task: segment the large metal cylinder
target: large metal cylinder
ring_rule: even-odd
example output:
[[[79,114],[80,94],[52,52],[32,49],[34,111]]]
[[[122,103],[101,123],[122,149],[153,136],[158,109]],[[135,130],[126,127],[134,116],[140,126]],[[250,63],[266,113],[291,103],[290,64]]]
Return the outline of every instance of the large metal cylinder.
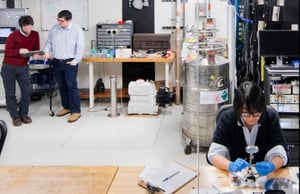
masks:
[[[227,103],[228,99],[229,85],[229,64],[228,60],[219,54],[218,47],[205,44],[198,44],[193,45],[190,49],[190,52],[184,61],[183,68],[184,66],[183,76],[184,80],[183,85],[183,124],[182,135],[184,139],[194,145],[199,142],[199,147],[208,147],[212,139],[215,126],[215,118],[218,107]],[[197,137],[199,138],[197,142]]]
[[[107,116],[111,117],[115,117],[120,115],[119,114],[117,111],[117,77],[115,76],[111,76],[110,79],[110,84],[111,94],[110,98],[111,102],[111,107],[110,114]]]

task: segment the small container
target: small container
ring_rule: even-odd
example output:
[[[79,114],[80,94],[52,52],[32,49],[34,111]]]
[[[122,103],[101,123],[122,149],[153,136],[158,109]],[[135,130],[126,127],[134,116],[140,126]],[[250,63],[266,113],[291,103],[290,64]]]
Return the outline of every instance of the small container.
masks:
[[[236,187],[242,186],[242,182],[239,177],[235,174],[231,173],[229,173],[230,181],[231,186]]]
[[[91,46],[90,55],[92,56],[96,56],[97,52],[96,40],[91,40]]]

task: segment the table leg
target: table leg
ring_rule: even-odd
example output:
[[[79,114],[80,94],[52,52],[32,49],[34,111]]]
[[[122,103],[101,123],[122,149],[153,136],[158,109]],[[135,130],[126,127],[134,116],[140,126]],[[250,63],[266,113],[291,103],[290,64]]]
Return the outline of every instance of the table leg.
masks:
[[[167,61],[165,64],[165,87],[169,88],[169,64]]]
[[[94,107],[94,90],[93,86],[94,82],[94,66],[92,62],[89,62],[89,106],[90,108]]]

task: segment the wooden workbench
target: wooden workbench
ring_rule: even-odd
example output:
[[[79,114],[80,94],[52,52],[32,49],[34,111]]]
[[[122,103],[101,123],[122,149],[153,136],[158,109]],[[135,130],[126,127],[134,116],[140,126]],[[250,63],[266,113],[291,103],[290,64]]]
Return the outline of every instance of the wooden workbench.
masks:
[[[180,189],[174,194],[188,194],[193,188],[197,188],[198,184],[199,183],[199,188],[204,189],[210,190],[216,193],[218,192],[213,189],[213,185],[220,189],[230,190],[230,180],[227,171],[219,170],[212,166],[199,166],[199,182],[197,178],[196,178]],[[147,194],[147,191],[137,183],[140,181],[139,174],[143,171],[144,167],[136,167],[120,166],[117,174],[109,190],[108,194],[122,194],[126,193],[135,194]],[[296,168],[299,172],[299,167],[291,167],[289,168],[283,168],[276,171],[270,174],[267,178],[280,177],[292,179],[289,170],[291,168]],[[241,189],[249,192],[252,191],[258,191],[262,188],[250,188],[246,187]],[[207,193],[212,193],[211,191]]]
[[[0,193],[3,194],[128,194],[147,194],[146,190],[138,184],[140,180],[138,175],[143,171],[144,167],[140,166],[123,166],[119,167],[115,166],[0,166]],[[221,189],[225,189],[230,187],[230,182],[226,171],[219,170],[211,166],[201,166],[199,169],[199,183],[197,177],[193,180],[176,192],[176,194],[188,194],[193,188],[197,188],[198,184],[200,189],[212,188],[213,185]],[[268,176],[269,178],[276,177],[291,178],[289,168],[284,168],[276,171]],[[299,173],[299,167],[290,167],[295,169]]]
[[[120,63],[124,62],[139,63],[139,62],[146,63],[160,63],[165,65],[165,86],[169,88],[169,78],[170,64],[172,65],[175,60],[175,56],[176,56],[175,52],[172,52],[170,56],[165,58],[163,57],[146,57],[142,58],[138,57],[124,58],[109,58],[89,57],[85,57],[81,60],[89,65],[89,91],[88,95],[89,99],[89,106],[90,108],[94,107],[94,101],[95,97],[94,92],[94,63]],[[181,91],[175,91],[176,93]],[[83,96],[83,94],[80,95]]]
[[[3,194],[106,194],[117,172],[118,168],[117,166],[0,166],[0,193]]]
[[[118,172],[112,184],[108,194],[121,194],[125,192],[132,194],[147,194],[147,190],[138,184],[141,179],[139,178],[139,174],[143,171],[144,167],[119,167]],[[211,181],[215,181],[214,183],[221,187],[225,187],[229,185],[227,179],[227,172],[218,170],[216,168],[208,166],[200,167],[200,174],[199,178],[202,188],[211,187]],[[197,182],[197,177],[195,179],[176,192],[176,194],[185,194],[189,193],[191,189],[195,187]]]

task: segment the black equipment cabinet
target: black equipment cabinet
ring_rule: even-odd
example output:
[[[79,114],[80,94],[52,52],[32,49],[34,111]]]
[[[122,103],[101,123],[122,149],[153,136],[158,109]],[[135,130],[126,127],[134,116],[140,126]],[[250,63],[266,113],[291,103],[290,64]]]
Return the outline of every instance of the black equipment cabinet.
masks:
[[[299,164],[299,128],[298,130],[292,129],[284,129],[283,132],[283,134],[287,144],[288,153],[290,158],[289,165],[290,166],[298,166]]]
[[[267,103],[274,107],[279,113],[280,117],[280,122],[283,132],[284,137],[286,142],[290,159],[289,166],[299,166],[299,67],[292,68],[289,66],[282,66],[278,67],[266,66],[265,69],[264,93],[266,98]]]

